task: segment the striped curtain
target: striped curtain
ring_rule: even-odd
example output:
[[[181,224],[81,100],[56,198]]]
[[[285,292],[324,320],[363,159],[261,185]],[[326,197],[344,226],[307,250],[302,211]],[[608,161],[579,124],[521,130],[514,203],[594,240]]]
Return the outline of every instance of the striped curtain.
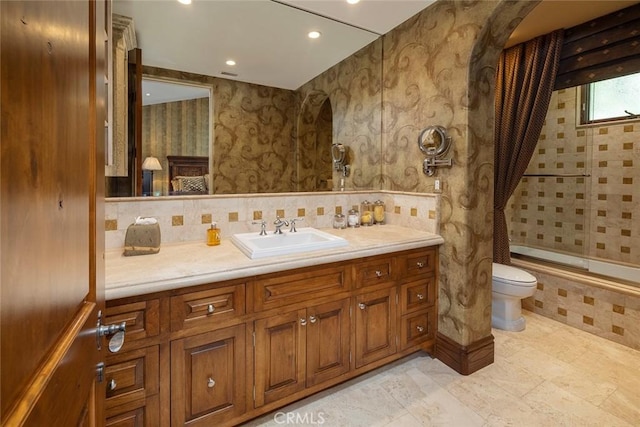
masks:
[[[546,116],[557,73],[560,54],[563,43],[563,29],[551,33],[502,51],[496,74],[495,107],[494,200],[494,239],[493,262],[510,264],[510,257],[507,225],[504,210],[509,199],[515,190],[532,157]]]

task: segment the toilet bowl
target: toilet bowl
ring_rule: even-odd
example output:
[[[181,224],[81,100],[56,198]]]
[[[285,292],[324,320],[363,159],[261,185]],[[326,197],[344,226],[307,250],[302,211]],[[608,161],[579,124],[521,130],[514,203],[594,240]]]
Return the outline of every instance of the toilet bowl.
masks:
[[[536,288],[537,280],[534,276],[523,270],[514,267],[496,263],[493,263],[492,284],[492,325],[494,328],[511,331],[521,331],[525,329],[525,320],[521,312],[521,300],[534,295]]]

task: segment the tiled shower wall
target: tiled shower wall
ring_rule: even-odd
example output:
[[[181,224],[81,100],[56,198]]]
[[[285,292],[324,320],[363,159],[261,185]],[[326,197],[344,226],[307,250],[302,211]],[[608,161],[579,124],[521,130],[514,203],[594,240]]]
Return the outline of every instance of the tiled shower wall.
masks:
[[[106,250],[123,248],[126,229],[139,216],[157,218],[160,225],[162,243],[205,241],[206,229],[215,221],[221,230],[221,238],[227,238],[236,233],[258,231],[260,226],[251,222],[262,219],[267,221],[269,230],[273,229],[272,224],[277,215],[285,219],[304,218],[299,227],[311,226],[321,228],[332,227],[334,213],[346,213],[354,206],[358,207],[365,200],[372,201],[383,200],[386,210],[386,223],[439,234],[439,195],[393,192],[326,192],[314,193],[259,194],[223,196],[124,198],[108,199],[105,205]]]
[[[527,170],[526,174],[585,174],[591,177],[542,178],[538,177],[523,178],[511,199],[507,216],[510,220],[510,233],[512,242],[547,249],[551,249],[624,263],[640,265],[640,221],[638,217],[640,200],[640,122],[631,122],[584,127],[577,127],[577,87],[554,92],[536,151]]]

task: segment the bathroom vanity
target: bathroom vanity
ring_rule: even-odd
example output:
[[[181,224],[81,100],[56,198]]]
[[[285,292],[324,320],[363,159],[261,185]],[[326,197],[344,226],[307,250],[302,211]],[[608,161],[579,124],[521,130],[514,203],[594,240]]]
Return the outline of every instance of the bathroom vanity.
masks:
[[[107,257],[107,323],[127,323],[126,340],[120,351],[107,356],[106,378],[107,386],[106,410],[109,426],[129,425],[162,426],[192,425],[196,426],[235,425],[342,382],[419,350],[432,352],[437,328],[437,257],[441,236],[389,225],[359,230],[328,230],[349,240],[349,247],[251,261],[227,240],[217,247],[207,247],[204,242],[166,246],[157,255],[126,257],[111,252]]]

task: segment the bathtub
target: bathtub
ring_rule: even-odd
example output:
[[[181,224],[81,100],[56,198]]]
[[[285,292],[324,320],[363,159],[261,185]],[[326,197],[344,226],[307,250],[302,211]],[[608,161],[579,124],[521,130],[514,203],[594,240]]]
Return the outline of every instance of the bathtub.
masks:
[[[636,283],[640,286],[640,268],[623,265],[599,260],[595,260],[577,256],[554,252],[553,251],[517,245],[510,245],[510,253],[523,255],[582,269],[586,271],[618,279],[630,281]]]

